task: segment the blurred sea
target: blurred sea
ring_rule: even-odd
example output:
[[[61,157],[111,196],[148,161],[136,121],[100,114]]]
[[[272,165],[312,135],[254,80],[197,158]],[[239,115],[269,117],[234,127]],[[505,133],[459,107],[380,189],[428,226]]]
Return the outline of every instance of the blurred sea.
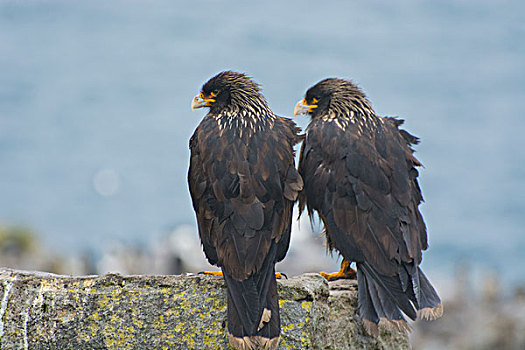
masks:
[[[422,208],[429,229],[430,249],[424,254],[424,267],[430,277],[444,280],[456,264],[469,261],[481,275],[485,269],[498,272],[507,284],[525,283],[525,129],[525,3],[521,1],[334,1],[330,2],[276,1],[251,2],[237,1],[4,1],[0,2],[0,224],[21,224],[33,228],[47,248],[68,253],[99,250],[117,240],[139,245],[154,239],[173,226],[195,223],[187,187],[188,141],[204,112],[190,112],[190,101],[209,77],[222,70],[231,69],[249,73],[261,84],[272,109],[280,115],[291,116],[294,104],[312,84],[327,76],[350,77],[362,86],[379,114],[405,117],[407,129],[422,139],[417,155],[426,166],[421,172],[421,183],[426,201]],[[306,126],[307,118],[300,118],[299,125]]]

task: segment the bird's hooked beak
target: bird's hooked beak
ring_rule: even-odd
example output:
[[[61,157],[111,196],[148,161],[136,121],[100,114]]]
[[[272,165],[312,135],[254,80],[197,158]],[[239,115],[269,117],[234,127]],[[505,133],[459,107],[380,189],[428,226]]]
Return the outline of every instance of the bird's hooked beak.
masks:
[[[194,110],[199,108],[208,107],[215,101],[214,97],[216,97],[216,95],[212,93],[209,97],[205,97],[203,93],[201,92],[193,98],[191,105],[191,109]]]
[[[307,99],[302,99],[295,105],[294,112],[294,116],[296,116],[311,113],[314,109],[318,107],[318,105],[314,103],[318,102],[317,101],[316,99],[313,100],[313,104],[308,104],[306,100]]]

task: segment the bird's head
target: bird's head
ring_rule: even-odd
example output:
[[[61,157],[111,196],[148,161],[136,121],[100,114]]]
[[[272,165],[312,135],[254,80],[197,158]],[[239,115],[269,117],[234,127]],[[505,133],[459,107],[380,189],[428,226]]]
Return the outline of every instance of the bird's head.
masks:
[[[319,82],[307,90],[305,97],[296,104],[294,110],[294,116],[306,114],[311,115],[312,119],[321,116],[333,113],[337,115],[350,115],[351,111],[364,113],[367,111],[372,111],[371,105],[364,94],[355,84],[350,81],[338,78],[328,78]]]
[[[261,112],[269,109],[266,101],[264,97],[260,92],[260,86],[245,74],[231,71],[224,71],[211,78],[203,85],[199,94],[193,98],[191,108],[194,109],[205,107],[209,107],[211,112],[217,114],[225,110],[235,112],[248,109],[254,112]]]

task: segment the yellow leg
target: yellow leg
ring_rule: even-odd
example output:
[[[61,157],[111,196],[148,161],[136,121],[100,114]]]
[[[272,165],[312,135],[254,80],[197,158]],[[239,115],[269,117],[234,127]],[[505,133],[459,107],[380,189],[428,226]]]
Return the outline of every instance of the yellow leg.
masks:
[[[332,273],[330,273],[320,272],[321,276],[322,276],[329,281],[333,281],[339,279],[355,279],[356,277],[356,270],[350,267],[350,262],[344,259],[343,259],[340,270],[336,272]]]
[[[277,272],[275,274],[275,278],[278,279],[280,279],[284,277],[284,278],[288,279],[287,275],[283,273]]]
[[[223,277],[223,273],[219,271],[218,272],[206,271],[201,271],[203,272],[199,272],[199,274],[210,275],[216,276],[220,276]],[[274,274],[276,279],[280,279],[284,277],[287,279],[288,278],[286,274],[278,272]]]
[[[222,277],[223,275],[221,271],[214,272],[210,271],[201,271],[203,272],[199,272],[199,274],[210,275],[216,276],[220,276]]]

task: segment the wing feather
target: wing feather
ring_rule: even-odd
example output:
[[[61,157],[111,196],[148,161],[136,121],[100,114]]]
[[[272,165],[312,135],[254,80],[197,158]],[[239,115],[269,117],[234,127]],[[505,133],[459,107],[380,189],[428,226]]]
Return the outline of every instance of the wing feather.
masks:
[[[207,116],[200,124],[190,142],[191,158],[188,179],[194,207],[197,214],[199,233],[206,255],[210,262],[222,267],[233,278],[240,281],[246,279],[260,269],[273,243],[278,245],[275,259],[279,260],[283,258],[288,248],[291,223],[291,212],[293,204],[303,186],[301,177],[295,169],[293,147],[298,140],[295,124],[288,119],[276,117],[273,127],[263,132],[256,132],[250,137],[239,137],[238,130],[226,129],[220,130],[214,117]]]
[[[300,196],[300,208],[308,207],[308,212],[318,211],[325,224],[328,241],[332,248],[354,252],[349,256],[343,253],[347,258],[364,259],[381,274],[392,276],[398,273],[399,262],[421,261],[421,251],[427,248],[426,229],[418,207],[422,199],[415,167],[421,165],[414,156],[410,144],[416,142],[417,138],[397,128],[400,124],[399,119],[385,118],[377,123],[374,129],[367,132],[351,124],[344,130],[335,123],[319,118],[310,122],[300,156],[299,171],[305,183],[305,190]],[[344,246],[352,243],[352,247]]]

